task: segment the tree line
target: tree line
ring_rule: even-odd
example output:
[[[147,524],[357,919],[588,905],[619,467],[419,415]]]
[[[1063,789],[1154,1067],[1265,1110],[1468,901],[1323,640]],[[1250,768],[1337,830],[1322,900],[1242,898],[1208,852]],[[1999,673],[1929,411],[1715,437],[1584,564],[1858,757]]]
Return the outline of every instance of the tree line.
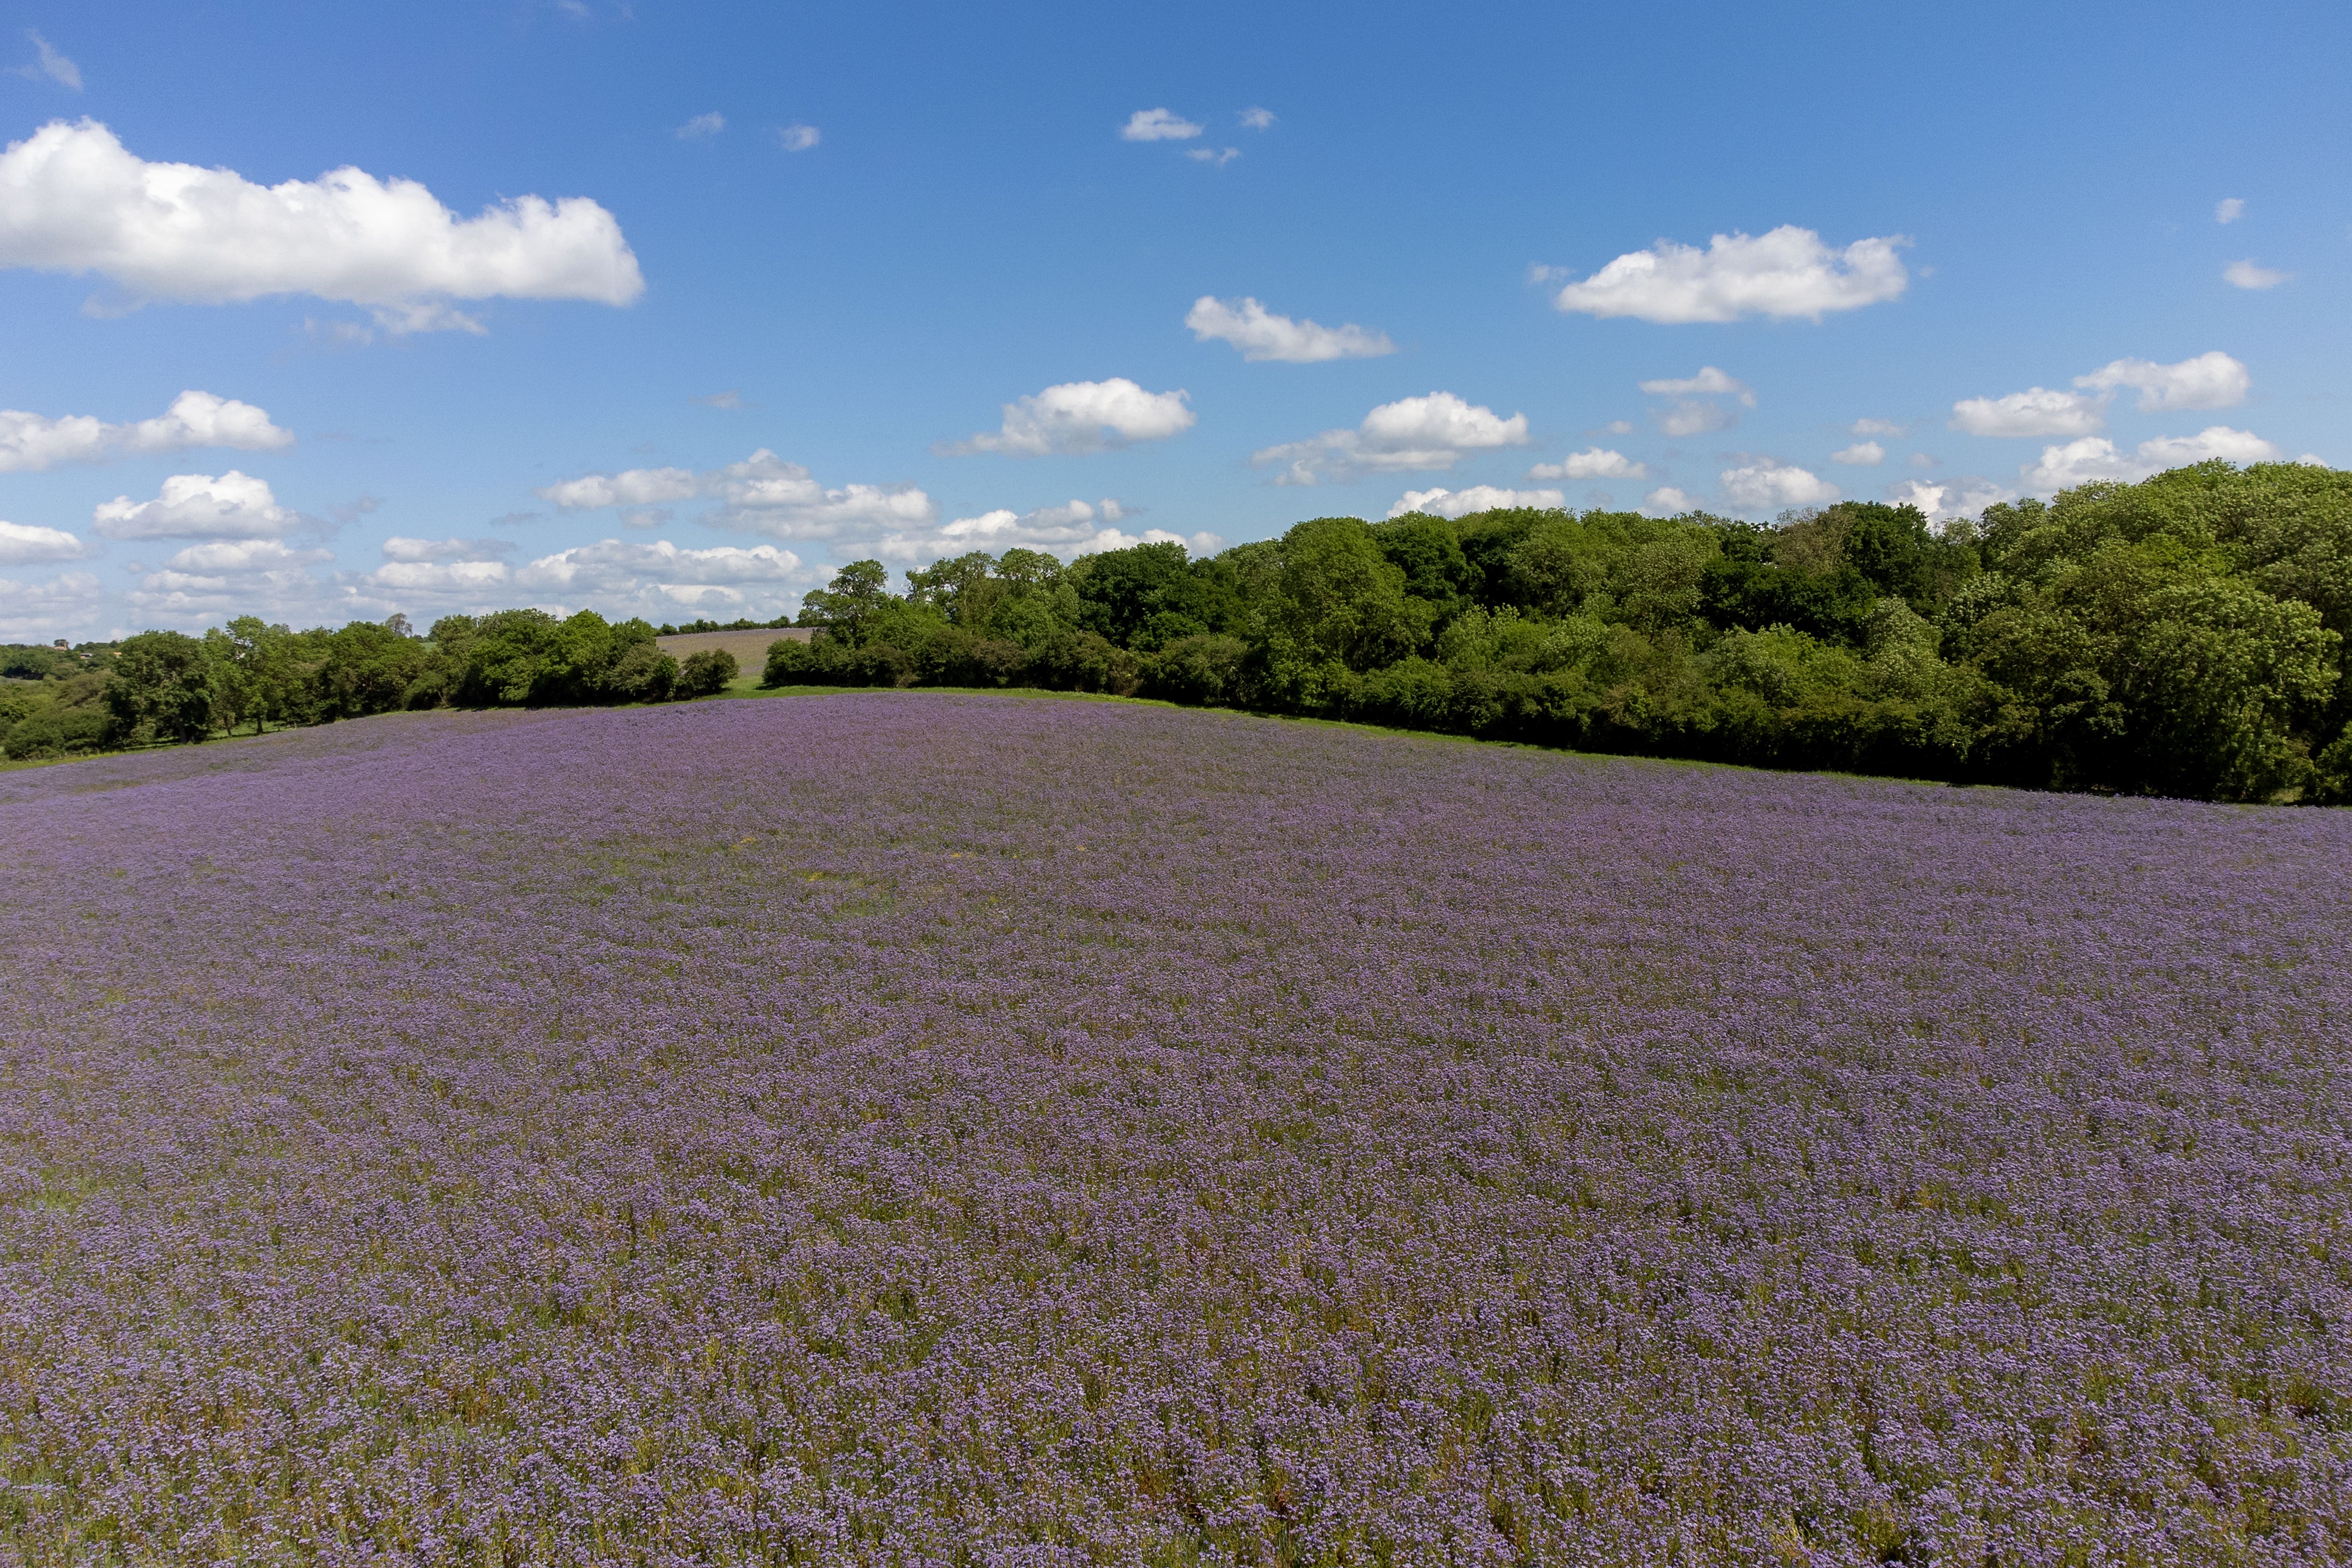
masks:
[[[765,685],[1024,687],[1134,695],[1602,751],[2014,785],[2247,800],[2352,801],[2352,476],[2314,466],[2211,462],[2133,484],[2095,484],[1934,529],[1915,507],[1847,502],[1755,525],[1711,516],[1503,509],[1464,517],[1314,517],[1273,538],[1193,559],[1180,544],[1149,544],[1063,562],[1038,551],[975,552],[906,572],[899,590],[877,561],[855,562],[806,599],[797,622],[818,636],[772,645]],[[155,632],[122,642],[98,684],[92,746],[177,739],[409,706],[648,701],[712,690],[715,663],[669,662],[646,623],[516,611],[443,619],[421,640],[396,624],[293,633],[247,618],[198,639]]]

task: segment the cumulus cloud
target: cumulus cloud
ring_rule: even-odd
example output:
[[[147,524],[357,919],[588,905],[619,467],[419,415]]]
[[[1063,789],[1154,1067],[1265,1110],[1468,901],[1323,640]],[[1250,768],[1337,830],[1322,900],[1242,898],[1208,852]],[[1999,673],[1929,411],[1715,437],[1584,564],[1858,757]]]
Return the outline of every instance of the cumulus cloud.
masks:
[[[35,47],[37,57],[33,63],[11,68],[14,74],[32,79],[46,78],[76,92],[83,89],[83,80],[76,63],[53,47],[39,32],[27,28],[25,36]]]
[[[672,133],[680,140],[693,140],[715,136],[724,131],[726,121],[722,113],[713,111],[695,116]]]
[[[1228,146],[1222,149],[1200,148],[1188,150],[1185,155],[1190,159],[1221,167],[1242,155],[1239,149]]]
[[[1700,509],[1696,500],[1681,489],[1672,486],[1661,486],[1648,493],[1644,499],[1642,510],[1650,516],[1664,517],[1678,515]]]
[[[1079,499],[1024,512],[1000,507],[971,517],[956,518],[935,529],[895,533],[878,539],[873,548],[877,559],[918,563],[976,550],[997,554],[1013,548],[1038,549],[1073,560],[1080,556],[1147,543],[1181,542],[1193,555],[1210,555],[1223,548],[1223,538],[1205,532],[1186,536],[1156,528],[1131,534],[1116,526],[1132,514],[1114,497],[1090,503]]]
[[[61,529],[0,520],[0,565],[16,565],[38,562],[81,559],[96,552],[76,535]]]
[[[1910,505],[1918,508],[1931,523],[1942,524],[1962,517],[1975,517],[1989,505],[2017,499],[2017,492],[1979,476],[1969,476],[1934,485],[1919,479],[1906,479],[1889,486],[1885,493],[1893,505]]]
[[[2039,461],[2022,469],[2023,483],[2031,493],[2049,493],[2098,480],[2135,482],[2168,469],[2221,457],[2239,465],[2285,460],[2280,448],[2249,432],[2214,424],[2192,436],[2159,437],[2142,442],[2128,457],[2105,437],[2089,437],[2044,448]]]
[[[73,570],[50,580],[38,582],[0,579],[0,638],[10,640],[47,640],[70,629],[87,627],[102,602],[101,585],[94,573]]]
[[[1118,132],[1121,139],[1132,141],[1154,141],[1189,139],[1200,136],[1204,129],[1202,125],[1184,120],[1164,107],[1134,112]]]
[[[2106,399],[2036,387],[1999,398],[1974,398],[1955,402],[1950,427],[1971,434],[2017,437],[2085,434],[2104,427]]]
[[[1370,411],[1356,430],[1330,430],[1308,440],[1270,447],[1252,455],[1253,467],[1281,466],[1276,484],[1313,485],[1324,479],[1344,482],[1363,474],[1451,468],[1465,454],[1528,444],[1528,421],[1522,413],[1504,419],[1484,405],[1474,405],[1450,392],[1441,391],[1381,405]]]
[[[1276,121],[1277,117],[1271,111],[1261,107],[1252,107],[1238,112],[1239,122],[1245,128],[1261,131],[1269,129]]]
[[[2223,199],[2216,204],[2214,218],[2217,224],[2227,225],[2233,223],[2242,216],[2247,203],[2242,198],[2231,197]]]
[[[1831,454],[1832,461],[1845,465],[1864,466],[1877,465],[1885,461],[1885,449],[1876,441],[1861,441]]]
[[[1386,334],[1349,323],[1334,329],[1271,313],[1255,297],[1225,301],[1204,295],[1194,302],[1184,321],[1199,341],[1223,340],[1240,350],[1245,361],[1320,362],[1338,359],[1376,357],[1395,352],[1395,346]]]
[[[1015,457],[1086,454],[1171,437],[1189,428],[1197,421],[1185,390],[1151,393],[1126,377],[1103,381],[1062,383],[1003,405],[1001,431],[977,434],[965,440],[935,447],[941,455],[967,455],[991,452]]]
[[[802,123],[795,123],[781,128],[778,132],[780,144],[785,152],[796,153],[813,149],[821,143],[821,131],[816,127]]]
[[[1848,427],[1849,434],[1864,438],[1881,435],[1902,435],[1908,427],[1903,423],[1873,418],[1864,418],[1856,421]]]
[[[1598,478],[1642,479],[1647,477],[1646,466],[1614,450],[1596,447],[1570,455],[1559,464],[1538,464],[1530,468],[1528,477],[1533,480],[1580,480]]]
[[[2291,279],[2292,274],[2261,266],[2249,258],[2229,263],[2222,273],[2225,282],[2242,289],[2259,290],[2271,288]]]
[[[214,540],[184,548],[166,560],[164,569],[183,572],[201,572],[226,576],[248,574],[317,564],[332,559],[332,552],[322,549],[294,549],[277,538]]]
[[[538,490],[539,496],[566,512],[620,507],[625,519],[667,504],[704,497],[719,503],[704,518],[719,526],[786,538],[867,537],[897,528],[927,526],[937,514],[933,501],[919,487],[854,484],[830,489],[814,480],[809,469],[761,448],[741,462],[699,472],[678,467],[629,470],[562,481]]]
[[[1650,249],[1620,256],[1590,277],[1569,283],[1554,297],[1557,308],[1604,318],[1627,317],[1664,324],[1733,321],[1748,316],[1820,319],[1823,315],[1895,299],[1907,288],[1907,274],[1895,251],[1910,242],[1903,236],[1864,238],[1840,250],[1825,246],[1815,231],[1785,225],[1759,236],[1716,234],[1706,250],[1661,239]]]
[[[629,304],[644,291],[638,265],[612,214],[589,198],[517,197],[461,221],[415,180],[377,178],[351,166],[265,188],[229,170],[144,161],[127,151],[107,126],[86,120],[52,122],[0,153],[0,266],[106,277],[121,288],[131,305],[160,300],[217,304],[297,293],[366,306],[391,332],[478,328],[447,301],[499,297]]]
[[[1916,468],[1932,468],[1937,466],[1939,460],[1928,454],[1921,451],[1913,451],[1906,460],[1908,465]]]
[[[469,563],[495,561],[513,553],[517,547],[509,540],[450,538],[438,540],[396,536],[385,539],[381,548],[387,561],[409,563],[436,561]]]
[[[742,409],[743,405],[739,389],[730,389],[714,393],[693,397],[688,400],[698,405],[722,410],[731,411]]]
[[[93,512],[93,529],[103,537],[127,539],[169,538],[249,539],[281,538],[301,521],[297,513],[278,505],[267,482],[233,469],[220,476],[184,475],[165,478],[157,499],[135,503],[127,496],[97,506]]]
[[[1825,504],[1838,498],[1839,488],[1805,469],[1768,456],[1760,456],[1720,473],[1719,482],[1723,495],[1734,507],[1743,510],[1766,510]]]
[[[97,462],[125,454],[154,454],[200,447],[272,450],[293,444],[294,435],[274,424],[262,408],[200,391],[183,391],[163,415],[129,423],[108,423],[89,415],[52,418],[19,410],[0,410],[0,472],[41,471],[64,463]]]
[[[1387,512],[1391,518],[1416,511],[1451,518],[1497,508],[1564,509],[1565,502],[1563,492],[1551,488],[1523,490],[1479,485],[1456,491],[1440,488],[1406,492]]]
[[[1696,394],[1733,395],[1746,407],[1753,409],[1757,402],[1755,395],[1748,386],[1715,366],[1704,366],[1695,376],[1679,379],[1656,379],[1638,382],[1639,391],[1656,395],[1686,396]]]
[[[2247,366],[2217,350],[2171,365],[2158,364],[2144,359],[2120,359],[2090,374],[2075,378],[2076,387],[2112,391],[2120,387],[2138,390],[2137,408],[2150,412],[2211,409],[2233,406],[2243,402],[2251,384]]]
[[[154,570],[143,574],[125,598],[128,606],[145,618],[186,621],[238,612],[320,615],[325,608],[325,587],[310,569],[331,559],[331,552],[320,549],[297,549],[274,538],[218,538],[181,549]]]

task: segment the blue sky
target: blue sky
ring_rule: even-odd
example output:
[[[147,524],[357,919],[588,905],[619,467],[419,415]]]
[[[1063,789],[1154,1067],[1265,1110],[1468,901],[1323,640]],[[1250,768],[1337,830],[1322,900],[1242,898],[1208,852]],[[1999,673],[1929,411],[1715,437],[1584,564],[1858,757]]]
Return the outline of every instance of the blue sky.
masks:
[[[1834,497],[1912,497],[1949,517],[1998,498],[2214,455],[2352,461],[2343,397],[2352,238],[2352,10],[2317,5],[1639,6],[745,6],[515,3],[490,5],[0,8],[0,637],[96,636],[255,612],[302,624],[530,603],[672,620],[782,612],[842,560],[1027,544],[1066,554],[1148,537],[1240,543],[1318,515],[1463,508],[1499,496],[1759,517]]]

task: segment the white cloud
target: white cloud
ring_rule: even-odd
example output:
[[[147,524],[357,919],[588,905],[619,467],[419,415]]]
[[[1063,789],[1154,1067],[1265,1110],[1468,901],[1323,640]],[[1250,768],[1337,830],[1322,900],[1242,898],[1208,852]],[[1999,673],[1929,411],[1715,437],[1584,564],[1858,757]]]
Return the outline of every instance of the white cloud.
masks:
[[[2222,276],[2226,282],[2241,289],[2260,290],[2273,287],[2291,279],[2292,274],[2261,266],[2250,258],[2231,262],[2225,267]]]
[[[1245,128],[1261,131],[1269,129],[1276,121],[1277,117],[1271,111],[1261,107],[1251,107],[1241,111],[1237,117],[1240,123]]]
[[[396,536],[384,539],[381,549],[387,561],[409,563],[425,562],[476,563],[498,560],[514,552],[516,546],[509,540],[451,538],[438,540]]]
[[[164,569],[180,572],[202,572],[225,576],[244,575],[317,564],[332,559],[332,552],[322,549],[296,550],[276,538],[212,540],[183,549],[165,561]]]
[[[743,461],[698,473],[680,467],[629,470],[612,475],[589,475],[541,488],[536,494],[565,511],[616,507],[635,527],[659,520],[647,509],[698,497],[718,501],[704,521],[787,539],[871,536],[896,528],[928,526],[936,515],[936,506],[919,487],[855,484],[830,489],[814,481],[809,470],[762,447]]]
[[[1648,493],[1641,510],[1653,517],[1665,517],[1700,510],[1697,501],[1681,489],[1672,486],[1661,486]]]
[[[89,571],[71,571],[44,583],[0,579],[0,638],[47,640],[73,629],[87,628],[102,603],[100,579]]]
[[[1666,436],[1678,438],[1724,430],[1736,425],[1741,417],[1737,410],[1721,402],[1699,399],[1682,399],[1664,410],[1653,411],[1653,415]]]
[[[1656,323],[1728,322],[1748,316],[1821,318],[1824,314],[1895,299],[1907,287],[1907,275],[1895,251],[1910,242],[1901,235],[1861,239],[1841,250],[1825,246],[1815,231],[1785,225],[1760,236],[1716,234],[1706,251],[1662,239],[1650,249],[1622,255],[1587,279],[1566,285],[1554,298],[1557,308],[1605,318],[1630,317]]]
[[[446,301],[500,297],[630,303],[644,290],[638,266],[611,213],[587,198],[517,197],[461,221],[416,181],[379,179],[353,167],[264,188],[228,170],[147,162],[129,152],[102,123],[53,121],[0,153],[0,265],[106,277],[135,304],[154,300],[220,303],[302,293],[369,307],[387,331],[478,327]]]
[[[1974,398],[1955,402],[1950,427],[1971,434],[2016,437],[2084,434],[2104,427],[2106,399],[2036,387],[1999,398]]]
[[[2231,197],[2222,200],[2217,204],[2214,213],[2214,218],[2217,224],[2227,225],[2237,221],[2244,213],[2246,203],[2242,198]]]
[[[2030,492],[2047,493],[2100,480],[2136,482],[2165,470],[2221,457],[2236,464],[2284,461],[2284,453],[2273,444],[2248,432],[2215,424],[2191,437],[2158,437],[2140,444],[2133,455],[2126,457],[2105,437],[2089,437],[2045,448],[2038,462],[2021,470],[2024,484]]]
[[[1723,471],[1718,476],[1723,494],[1734,507],[1744,510],[1761,510],[1825,504],[1839,497],[1839,488],[1805,469],[1769,457],[1757,457],[1747,463]]]
[[[1614,450],[1596,447],[1572,454],[1559,464],[1534,465],[1527,476],[1534,480],[1578,480],[1598,478],[1621,478],[1639,480],[1647,477],[1646,466]]]
[[[1135,111],[1118,132],[1121,139],[1132,141],[1152,141],[1190,139],[1202,134],[1203,126],[1184,120],[1164,108]]]
[[[1888,486],[1885,493],[1891,504],[1916,506],[1932,523],[1942,524],[1961,517],[1976,517],[1987,506],[2015,499],[2018,493],[1980,477],[1970,476],[1934,485],[1919,479],[1907,479]]]
[[[717,135],[724,130],[726,123],[723,114],[714,111],[695,116],[672,132],[677,138],[683,140],[701,139]]]
[[[1407,492],[1390,508],[1387,516],[1393,518],[1414,511],[1452,518],[1496,508],[1564,509],[1564,494],[1557,489],[1519,490],[1479,485],[1454,491],[1440,488]]]
[[[1252,296],[1230,301],[1202,295],[1192,307],[1183,323],[1194,332],[1197,341],[1223,340],[1240,350],[1245,361],[1320,362],[1339,359],[1377,357],[1395,352],[1395,346],[1386,334],[1349,323],[1334,329],[1271,313]]]
[[[2142,359],[2120,359],[2088,375],[2074,378],[2075,386],[2107,391],[2130,387],[2140,392],[2137,407],[2147,412],[2209,409],[2233,406],[2243,402],[2251,382],[2246,365],[2216,350],[2174,364],[2164,365]]]
[[[213,446],[269,451],[293,444],[293,434],[273,424],[264,409],[202,391],[184,390],[163,415],[131,423],[109,424],[90,416],[68,416],[53,419],[19,410],[0,410],[0,472],[40,471],[66,462],[100,462],[121,454],[150,454]]]
[[[779,129],[778,134],[780,144],[785,152],[794,153],[814,149],[821,141],[821,132],[818,128],[803,123],[794,123]]]
[[[1881,435],[1900,435],[1906,433],[1907,426],[1898,423],[1872,418],[1864,418],[1856,421],[1847,428],[1850,434],[1864,438]]]
[[[78,67],[72,60],[58,51],[37,31],[27,28],[25,35],[37,49],[37,60],[31,64],[12,68],[15,74],[32,79],[45,78],[73,91],[82,91],[83,81]]]
[[[956,518],[935,529],[895,533],[880,538],[872,548],[877,559],[915,563],[980,550],[996,554],[1015,547],[1040,549],[1072,559],[1084,555],[1153,542],[1181,542],[1193,555],[1210,555],[1223,548],[1222,537],[1204,532],[1187,537],[1155,528],[1132,535],[1115,526],[1132,514],[1116,499],[1107,498],[1092,503],[1078,499],[1023,513],[1002,507],[972,517]]]
[[[1755,395],[1749,388],[1715,366],[1705,366],[1694,376],[1683,379],[1658,379],[1638,382],[1639,389],[1647,394],[1685,396],[1696,394],[1735,395],[1744,406],[1752,409],[1758,404]]]
[[[128,605],[146,618],[185,622],[244,612],[318,616],[325,610],[324,585],[308,569],[333,559],[324,549],[293,549],[276,538],[218,538],[185,548],[143,576],[125,599]]]
[[[797,583],[804,580],[800,557],[772,545],[687,549],[666,539],[646,542],[609,538],[538,558],[512,573],[516,583],[526,590],[558,590],[572,595],[634,596],[654,588],[664,598],[680,603],[696,603],[711,591],[750,584]]]
[[[15,565],[37,562],[82,559],[95,551],[71,532],[47,527],[0,521],[0,565]]]
[[[698,405],[720,410],[734,411],[744,407],[739,389],[730,389],[710,394],[693,397],[688,401]]]
[[[1602,428],[1601,433],[1620,436],[1632,434],[1635,427],[1632,422],[1620,419],[1610,422]]]
[[[1845,465],[1868,466],[1883,464],[1885,455],[1885,448],[1876,441],[1862,441],[1834,452],[1831,455],[1832,461]]]
[[[934,448],[944,455],[992,452],[1016,457],[1084,454],[1171,437],[1191,427],[1196,421],[1184,390],[1153,393],[1125,378],[1057,384],[1003,406],[1001,431],[982,434]]]
[[[1473,405],[1451,392],[1442,391],[1375,407],[1355,430],[1330,430],[1308,440],[1263,449],[1251,456],[1252,466],[1284,466],[1276,484],[1313,485],[1325,478],[1344,482],[1361,474],[1451,468],[1465,453],[1528,444],[1528,422],[1523,413],[1504,419],[1484,405]]]
[[[1928,454],[1919,451],[1915,451],[1909,455],[1906,461],[1908,466],[1925,469],[1939,466],[1939,460]]]
[[[1188,150],[1185,155],[1190,159],[1213,164],[1221,167],[1242,155],[1237,148],[1228,146],[1219,151],[1206,147]]]
[[[112,538],[275,538],[291,530],[300,520],[297,514],[278,505],[267,482],[234,469],[221,476],[184,475],[165,478],[157,499],[138,504],[124,496],[93,508],[95,532]]]

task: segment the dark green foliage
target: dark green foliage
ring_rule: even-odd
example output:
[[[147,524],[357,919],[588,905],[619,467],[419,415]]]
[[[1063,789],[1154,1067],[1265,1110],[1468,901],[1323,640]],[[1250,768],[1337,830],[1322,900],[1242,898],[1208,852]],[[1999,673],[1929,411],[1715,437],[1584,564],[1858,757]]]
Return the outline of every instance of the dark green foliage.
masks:
[[[214,664],[203,642],[175,632],[159,631],[141,633],[124,641],[118,652],[105,695],[116,737],[126,740],[151,738],[174,742],[199,742],[209,738],[215,728],[218,697]]]
[[[734,653],[722,648],[707,650],[690,654],[682,664],[671,660],[670,684],[676,696],[688,699],[712,695],[723,690],[739,674],[739,664]],[[651,643],[640,643],[638,648],[651,648]],[[656,655],[666,660],[668,655]]]

